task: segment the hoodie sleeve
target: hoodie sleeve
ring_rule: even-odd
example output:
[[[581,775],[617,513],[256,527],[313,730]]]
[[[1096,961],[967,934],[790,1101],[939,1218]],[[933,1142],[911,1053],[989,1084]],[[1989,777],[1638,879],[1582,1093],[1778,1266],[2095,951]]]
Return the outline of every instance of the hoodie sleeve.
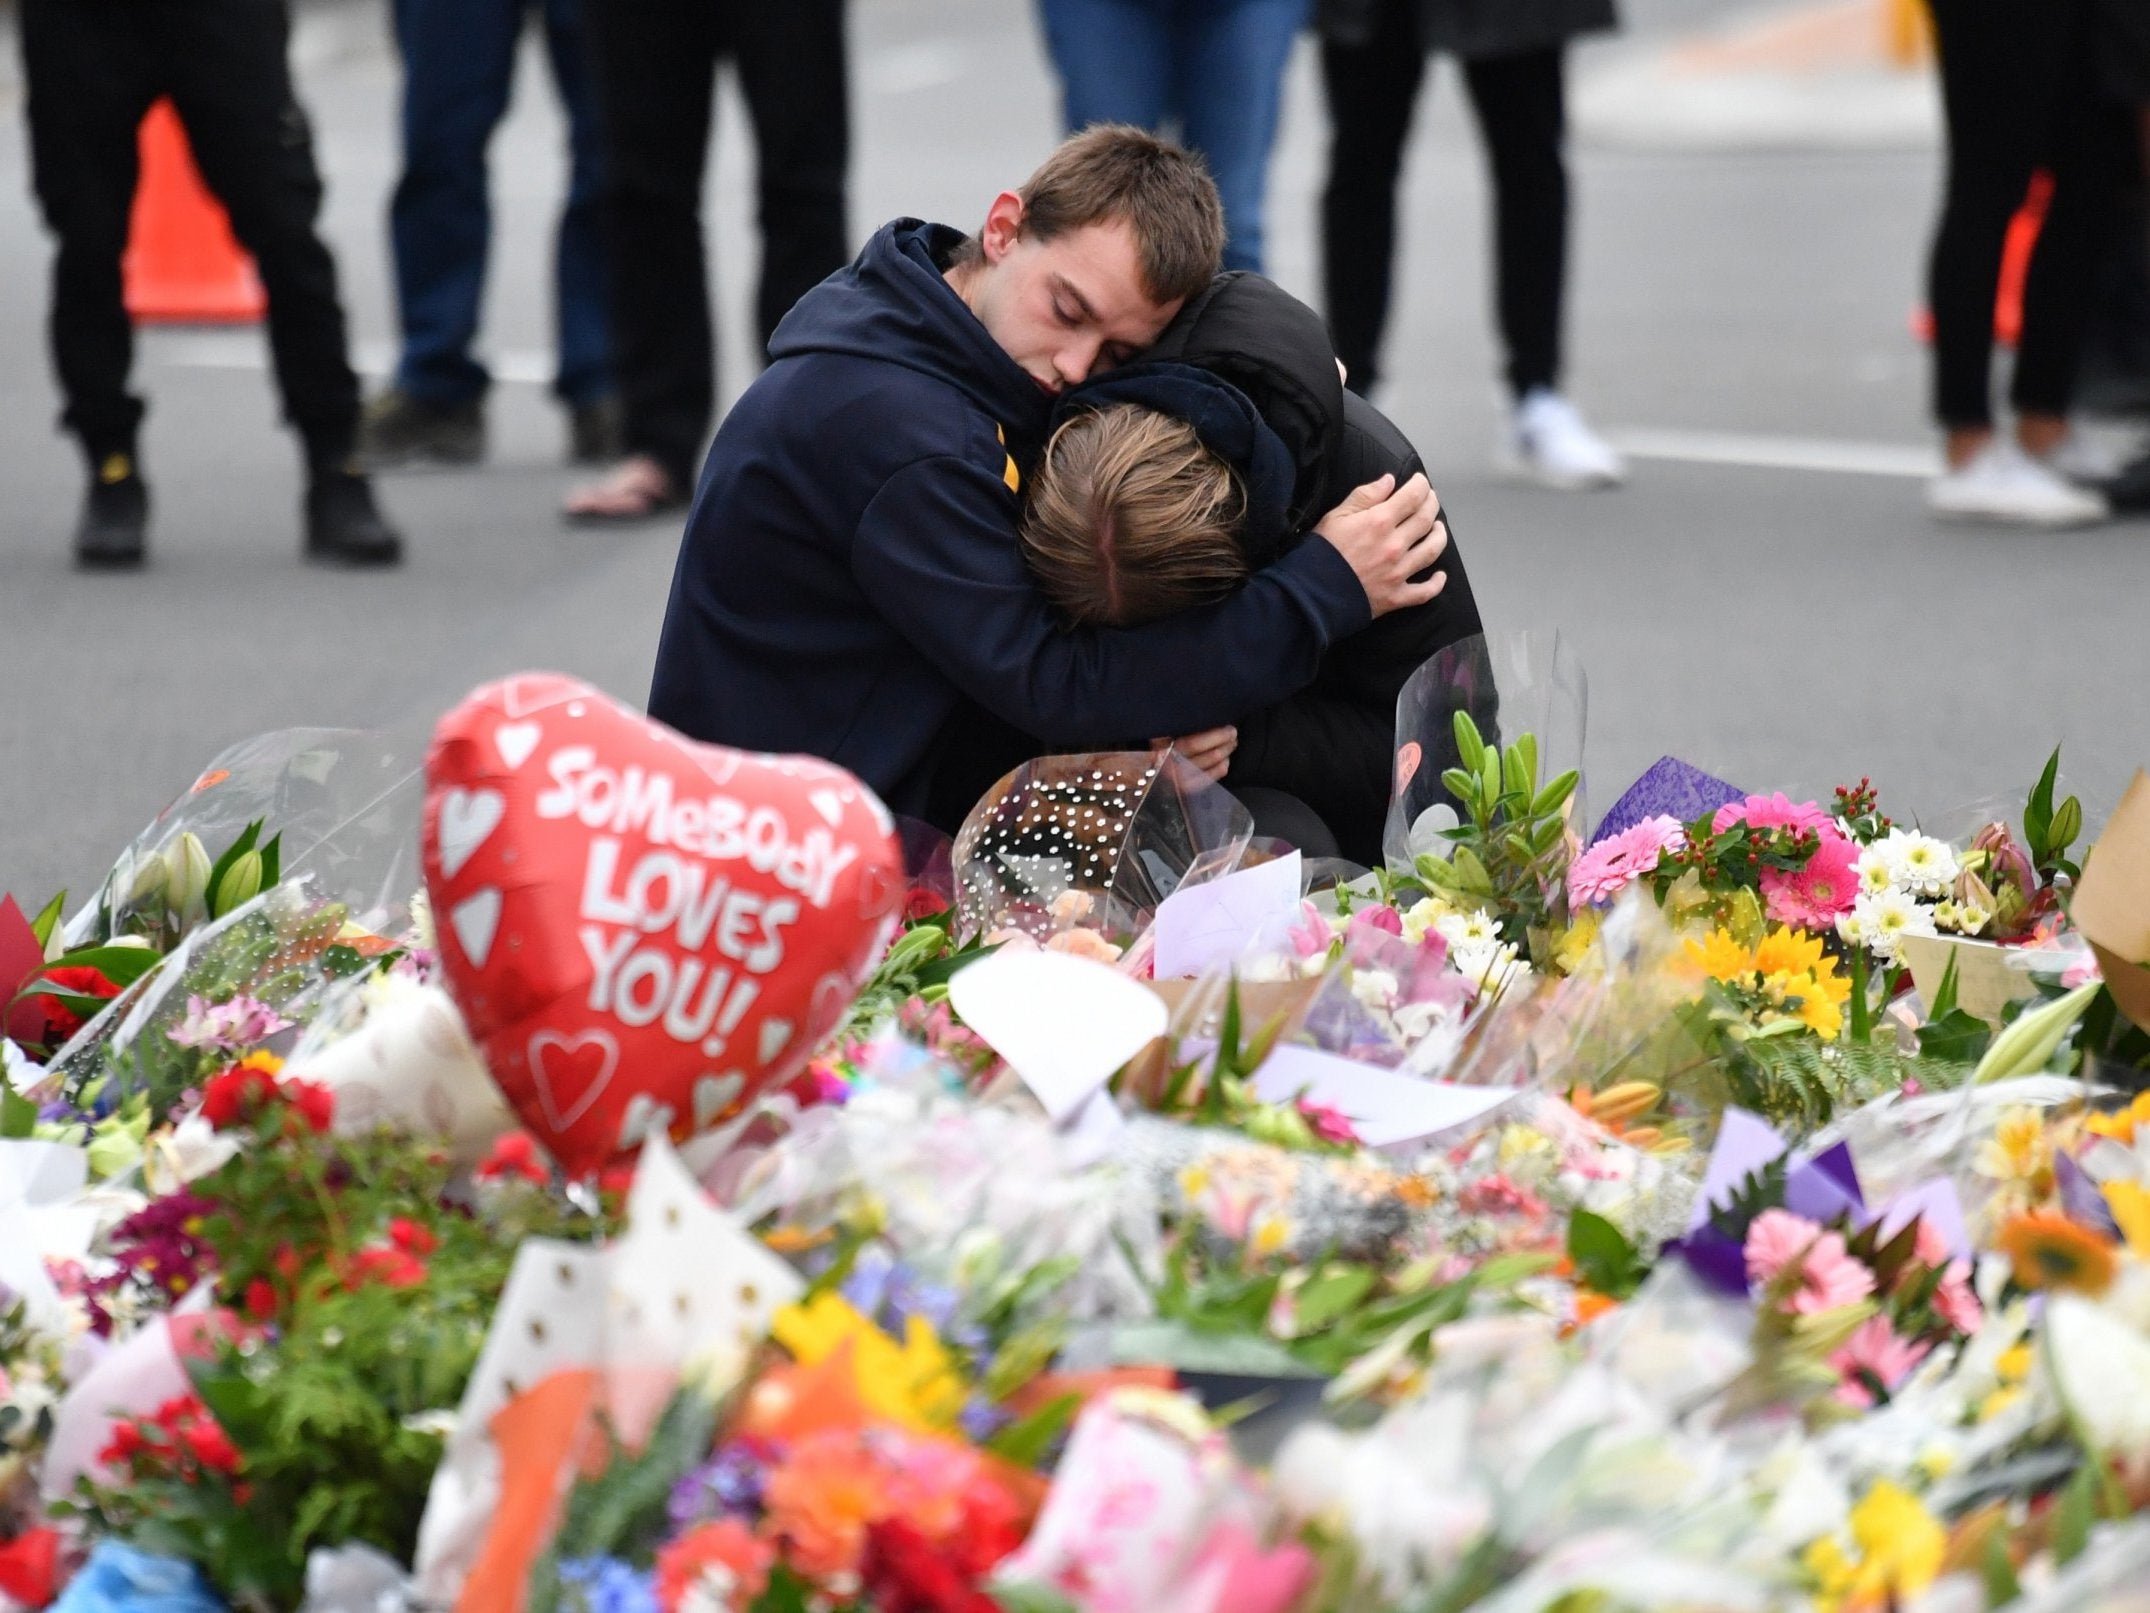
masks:
[[[853,573],[886,618],[961,691],[998,716],[1051,745],[1118,743],[1132,736],[1181,735],[1229,722],[1235,714],[1276,704],[1313,680],[1329,645],[1369,623],[1370,603],[1346,560],[1327,541],[1302,543],[1223,602],[1138,628],[1069,631],[1060,625],[1024,568],[1015,534],[1015,493],[998,475],[953,454],[913,462],[884,483],[861,517],[852,558]]]

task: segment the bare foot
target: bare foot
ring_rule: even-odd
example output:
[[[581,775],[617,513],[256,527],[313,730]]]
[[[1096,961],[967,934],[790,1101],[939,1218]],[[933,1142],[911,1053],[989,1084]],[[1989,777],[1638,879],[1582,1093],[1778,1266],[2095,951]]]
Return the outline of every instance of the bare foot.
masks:
[[[579,487],[569,494],[563,510],[569,521],[584,524],[618,524],[644,521],[684,506],[686,498],[663,467],[651,455],[631,455],[603,479]]]

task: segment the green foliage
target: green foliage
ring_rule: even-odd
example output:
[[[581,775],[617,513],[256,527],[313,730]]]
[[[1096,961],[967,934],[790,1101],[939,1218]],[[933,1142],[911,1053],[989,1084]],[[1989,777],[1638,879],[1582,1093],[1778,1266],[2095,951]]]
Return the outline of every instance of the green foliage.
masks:
[[[1582,1279],[1596,1292],[1619,1301],[1631,1297],[1649,1273],[1650,1265],[1612,1222],[1586,1209],[1578,1208],[1571,1215],[1567,1243],[1568,1255]]]
[[[2056,806],[2054,800],[2061,751],[2056,745],[2027,801],[2024,814],[2026,848],[2035,870],[2043,882],[2050,883],[2057,875],[2065,874],[2072,879],[2080,877],[2081,869],[2066,856],[2083,829],[2083,815],[2079,800],[2070,794]]]
[[[1726,1064],[1731,1102],[1764,1115],[1777,1124],[1812,1130],[1840,1113],[1915,1081],[1926,1090],[1953,1090],[1969,1081],[1971,1061],[1951,1056],[1944,1041],[1938,1050],[1906,1055],[1887,1042],[1821,1042],[1810,1036],[1789,1036],[1742,1043]]]
[[[1416,877],[1430,891],[1461,907],[1485,910],[1495,918],[1506,940],[1526,950],[1565,916],[1564,873],[1568,855],[1567,815],[1580,774],[1568,770],[1540,787],[1536,736],[1526,733],[1504,748],[1488,746],[1470,716],[1461,710],[1454,716],[1454,735],[1461,766],[1444,771],[1441,782],[1458,803],[1460,823],[1443,833],[1455,844],[1446,859],[1429,854],[1418,859]]]

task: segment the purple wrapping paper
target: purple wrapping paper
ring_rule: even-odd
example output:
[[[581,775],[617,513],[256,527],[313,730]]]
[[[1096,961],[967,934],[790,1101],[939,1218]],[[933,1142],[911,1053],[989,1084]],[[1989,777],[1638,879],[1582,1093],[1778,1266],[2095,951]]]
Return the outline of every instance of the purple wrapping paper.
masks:
[[[1748,1287],[1742,1245],[1714,1230],[1709,1219],[1751,1175],[1788,1152],[1788,1144],[1765,1120],[1745,1110],[1726,1109],[1687,1234],[1675,1246],[1700,1276],[1726,1293],[1745,1296]],[[1823,1225],[1848,1214],[1856,1224],[1868,1219],[1850,1151],[1840,1143],[1812,1158],[1791,1163],[1785,1179],[1784,1208]]]
[[[1685,825],[1725,804],[1745,799],[1746,792],[1675,757],[1665,756],[1654,764],[1617,800],[1598,826],[1592,843],[1625,830],[1650,817],[1667,814]]]

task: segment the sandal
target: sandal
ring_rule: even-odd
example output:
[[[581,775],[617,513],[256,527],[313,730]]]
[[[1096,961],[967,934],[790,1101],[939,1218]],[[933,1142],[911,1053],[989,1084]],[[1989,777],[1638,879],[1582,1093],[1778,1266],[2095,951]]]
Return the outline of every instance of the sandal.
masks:
[[[562,514],[570,524],[586,526],[636,525],[685,508],[688,501],[668,472],[652,456],[635,455],[626,460],[604,479],[579,487],[569,494]]]

